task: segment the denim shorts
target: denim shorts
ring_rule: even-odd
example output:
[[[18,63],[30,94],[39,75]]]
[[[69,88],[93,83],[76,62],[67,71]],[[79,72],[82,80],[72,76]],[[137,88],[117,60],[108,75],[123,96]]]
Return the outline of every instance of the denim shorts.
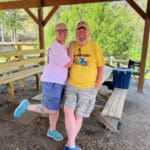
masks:
[[[94,108],[96,99],[97,91],[96,87],[88,88],[89,89],[77,88],[72,86],[68,84],[67,84],[65,89],[64,98],[65,99],[64,106],[65,109],[74,109],[77,115],[78,115],[82,117],[89,117],[91,113]]]
[[[50,110],[59,110],[61,102],[62,102],[62,98],[64,89],[64,85],[56,83],[46,82],[41,82],[42,88],[43,97],[42,98],[42,102],[40,102]]]

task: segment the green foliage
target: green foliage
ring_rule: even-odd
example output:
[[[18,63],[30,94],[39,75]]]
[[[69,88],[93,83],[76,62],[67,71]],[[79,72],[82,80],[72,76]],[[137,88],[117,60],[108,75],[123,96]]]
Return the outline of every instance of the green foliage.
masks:
[[[25,19],[19,18],[21,17],[18,11],[14,10],[10,10],[12,11],[5,11],[1,14],[4,14],[2,15],[3,23],[7,28],[8,29],[23,29],[23,27],[21,23],[23,22],[21,21]]]
[[[27,21],[27,17],[26,17],[21,13],[20,12],[22,11],[18,10],[8,10],[4,11],[1,11],[0,13],[1,23],[5,29],[4,28],[6,36],[12,37],[11,36],[14,38],[13,41],[16,41],[16,35],[17,31],[25,31],[24,24],[23,24],[26,19]]]
[[[102,48],[104,52],[105,56],[114,56],[117,58],[122,59],[126,59],[132,56],[133,44],[135,36],[135,30],[131,22],[131,17],[127,12],[127,7],[126,3],[122,2],[124,3],[100,3],[94,4],[74,5],[60,8],[50,22],[50,24],[47,28],[46,31],[46,43],[47,43],[51,42],[54,37],[54,25],[59,22],[63,22],[67,24],[68,26],[69,32],[69,36],[67,42],[67,43],[70,41],[75,39],[75,28],[77,23],[82,20],[83,20],[89,23],[91,34],[91,40],[97,42]],[[49,41],[47,41],[48,38]]]

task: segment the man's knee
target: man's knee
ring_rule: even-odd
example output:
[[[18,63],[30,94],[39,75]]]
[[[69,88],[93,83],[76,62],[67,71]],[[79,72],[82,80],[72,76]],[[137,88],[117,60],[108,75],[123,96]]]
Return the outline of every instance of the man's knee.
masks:
[[[64,108],[64,111],[65,115],[69,116],[67,115],[73,115],[74,113],[74,109],[72,109]]]

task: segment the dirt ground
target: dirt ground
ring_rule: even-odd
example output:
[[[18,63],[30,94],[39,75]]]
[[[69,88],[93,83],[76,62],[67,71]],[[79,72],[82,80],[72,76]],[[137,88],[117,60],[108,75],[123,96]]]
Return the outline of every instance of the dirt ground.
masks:
[[[122,117],[121,121],[123,125],[118,133],[113,133],[105,128],[100,122],[92,116],[89,118],[84,120],[83,126],[79,135],[76,142],[83,150],[150,150],[150,80],[145,81],[144,92],[139,94],[136,89],[137,84],[135,80],[133,80],[130,87],[125,103],[124,111]],[[31,78],[26,81],[25,89],[20,89],[18,84],[16,84],[16,89],[15,93],[16,97],[15,99],[15,103],[11,104],[7,102],[8,98],[8,93],[6,87],[1,87],[0,92],[0,150],[62,150],[63,146],[66,141],[66,133],[64,123],[64,119],[63,110],[61,113],[58,124],[58,130],[64,135],[65,139],[61,142],[56,142],[46,136],[47,131],[48,127],[48,119],[37,114],[33,113],[29,113],[23,116],[23,118],[17,120],[13,118],[13,113],[15,108],[22,99],[27,98],[31,99],[34,96],[41,92],[35,90],[34,80]]]

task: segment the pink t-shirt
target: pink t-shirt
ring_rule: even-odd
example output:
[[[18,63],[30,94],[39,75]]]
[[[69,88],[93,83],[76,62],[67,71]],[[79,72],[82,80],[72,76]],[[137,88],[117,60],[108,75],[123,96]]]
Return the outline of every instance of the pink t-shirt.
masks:
[[[67,53],[67,49],[65,44],[62,44],[57,41],[54,41],[51,45],[51,46],[48,50],[47,64],[45,65],[42,76],[41,77],[41,81],[44,82],[49,82],[62,84],[64,85],[66,81],[68,73],[68,68],[63,66],[66,64],[70,61],[70,59]]]

